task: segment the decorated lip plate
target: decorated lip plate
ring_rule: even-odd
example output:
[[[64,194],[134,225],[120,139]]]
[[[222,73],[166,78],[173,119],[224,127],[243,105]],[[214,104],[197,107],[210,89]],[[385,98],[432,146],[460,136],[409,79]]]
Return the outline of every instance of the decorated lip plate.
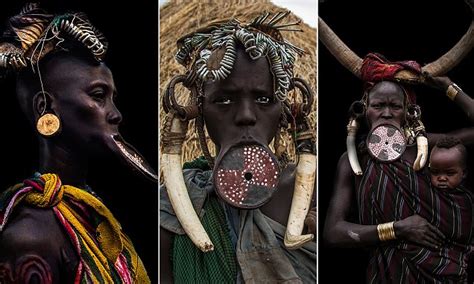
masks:
[[[405,137],[401,131],[395,126],[388,124],[383,124],[374,128],[369,135],[367,139],[367,143],[369,154],[376,159],[383,162],[390,162],[399,159],[404,152],[406,148],[406,142]]]
[[[279,179],[280,171],[278,163],[273,154],[267,148],[256,145],[244,145],[246,146],[235,147],[231,148],[221,159],[214,172],[214,182],[216,190],[220,197],[229,204],[235,207],[245,209],[252,209],[257,208],[268,202],[277,188]]]

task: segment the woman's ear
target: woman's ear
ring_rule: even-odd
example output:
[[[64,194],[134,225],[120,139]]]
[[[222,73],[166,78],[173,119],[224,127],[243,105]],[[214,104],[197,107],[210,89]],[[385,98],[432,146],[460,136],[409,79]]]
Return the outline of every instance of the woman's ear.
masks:
[[[33,107],[33,112],[35,119],[36,120],[48,110],[51,108],[51,104],[53,100],[53,98],[48,92],[44,91],[38,91],[34,96],[32,101]]]
[[[39,134],[45,137],[50,137],[60,132],[61,128],[61,122],[59,117],[54,112],[52,108],[53,98],[50,94],[44,91],[40,91],[34,95],[33,100],[33,113],[36,123],[36,128]]]

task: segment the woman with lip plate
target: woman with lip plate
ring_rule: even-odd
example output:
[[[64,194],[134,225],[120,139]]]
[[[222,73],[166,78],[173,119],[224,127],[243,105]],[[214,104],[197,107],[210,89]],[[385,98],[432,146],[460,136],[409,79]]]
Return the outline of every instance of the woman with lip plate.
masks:
[[[414,61],[390,62],[378,54],[368,54],[361,63],[359,74],[365,85],[363,99],[353,104],[350,111],[351,117],[348,125],[347,152],[342,155],[337,166],[333,195],[328,210],[323,237],[329,245],[343,247],[371,247],[370,259],[367,271],[367,283],[454,283],[467,282],[467,264],[471,253],[472,237],[474,232],[472,224],[472,196],[467,191],[449,199],[444,194],[430,188],[430,177],[425,166],[429,146],[433,146],[445,135],[426,133],[420,118],[421,112],[410,84],[420,82],[443,91],[468,115],[474,111],[474,101],[446,77],[433,77],[427,73],[422,73],[424,69]],[[474,127],[454,131],[448,134],[467,144],[474,144]],[[350,221],[351,200],[357,201],[358,222]],[[357,130],[363,122],[366,127],[363,136],[357,136]],[[356,148],[356,138],[360,143]]]
[[[18,15],[11,18],[0,43],[0,69],[7,75],[16,75],[16,92],[22,109],[38,134],[40,159],[37,174],[10,188],[0,195],[0,283],[150,283],[148,275],[130,240],[122,231],[121,226],[101,200],[87,185],[87,172],[89,159],[106,153],[116,155],[130,166],[156,181],[157,177],[153,170],[137,152],[120,135],[118,129],[122,117],[114,103],[114,98],[117,93],[111,71],[102,61],[107,49],[107,41],[99,31],[91,24],[84,13],[51,14],[40,8],[38,4],[30,3],[25,6]]]
[[[315,132],[307,119],[314,98],[307,82],[293,76],[295,57],[303,51],[283,40],[281,30],[294,30],[297,23],[284,23],[289,12],[272,13],[263,13],[247,24],[234,19],[215,22],[180,39],[176,58],[186,69],[186,74],[174,77],[169,83],[163,98],[163,106],[167,113],[162,131],[162,167],[164,183],[160,191],[161,281],[181,283],[274,283],[310,283],[316,281],[314,229],[315,204],[311,202],[315,183]],[[298,155],[298,166],[281,164],[268,146],[281,128],[285,131],[290,127],[295,132]],[[204,157],[181,166],[181,148],[190,119],[195,119],[199,134]],[[189,89],[190,96],[189,105],[180,105],[175,95],[175,88],[179,83]],[[204,125],[216,147],[217,157],[211,157],[205,141]],[[301,103],[294,102],[288,94],[298,89]],[[313,231],[303,235],[305,218]],[[283,152],[277,140],[275,144],[277,156],[283,157]]]

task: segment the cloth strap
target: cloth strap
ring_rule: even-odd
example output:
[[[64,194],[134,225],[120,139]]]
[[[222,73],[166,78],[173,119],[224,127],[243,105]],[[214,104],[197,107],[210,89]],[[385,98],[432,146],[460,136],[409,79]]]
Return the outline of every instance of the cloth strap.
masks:
[[[98,198],[88,191],[69,185],[62,185],[61,181],[56,174],[43,174],[12,187],[0,196],[0,232],[7,225],[8,218],[15,206],[22,203],[41,208],[51,208],[69,236],[80,258],[76,279],[76,283],[81,283],[86,279],[96,283],[143,283],[149,283],[149,279],[143,266],[129,239],[122,233],[120,224],[114,217],[110,211]]]

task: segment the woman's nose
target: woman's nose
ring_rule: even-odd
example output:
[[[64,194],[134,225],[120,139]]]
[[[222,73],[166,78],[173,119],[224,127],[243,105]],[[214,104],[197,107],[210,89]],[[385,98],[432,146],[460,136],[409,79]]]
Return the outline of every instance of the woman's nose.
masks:
[[[107,121],[111,124],[118,125],[122,120],[122,116],[119,110],[118,110],[114,104],[112,104],[111,108],[107,115]]]
[[[253,103],[244,100],[239,103],[240,107],[237,109],[237,113],[235,115],[235,121],[236,125],[243,126],[250,126],[255,125],[257,118],[256,120],[256,115],[254,107],[255,107]]]
[[[389,107],[385,107],[382,111],[382,118],[389,119],[393,117],[392,113]]]

